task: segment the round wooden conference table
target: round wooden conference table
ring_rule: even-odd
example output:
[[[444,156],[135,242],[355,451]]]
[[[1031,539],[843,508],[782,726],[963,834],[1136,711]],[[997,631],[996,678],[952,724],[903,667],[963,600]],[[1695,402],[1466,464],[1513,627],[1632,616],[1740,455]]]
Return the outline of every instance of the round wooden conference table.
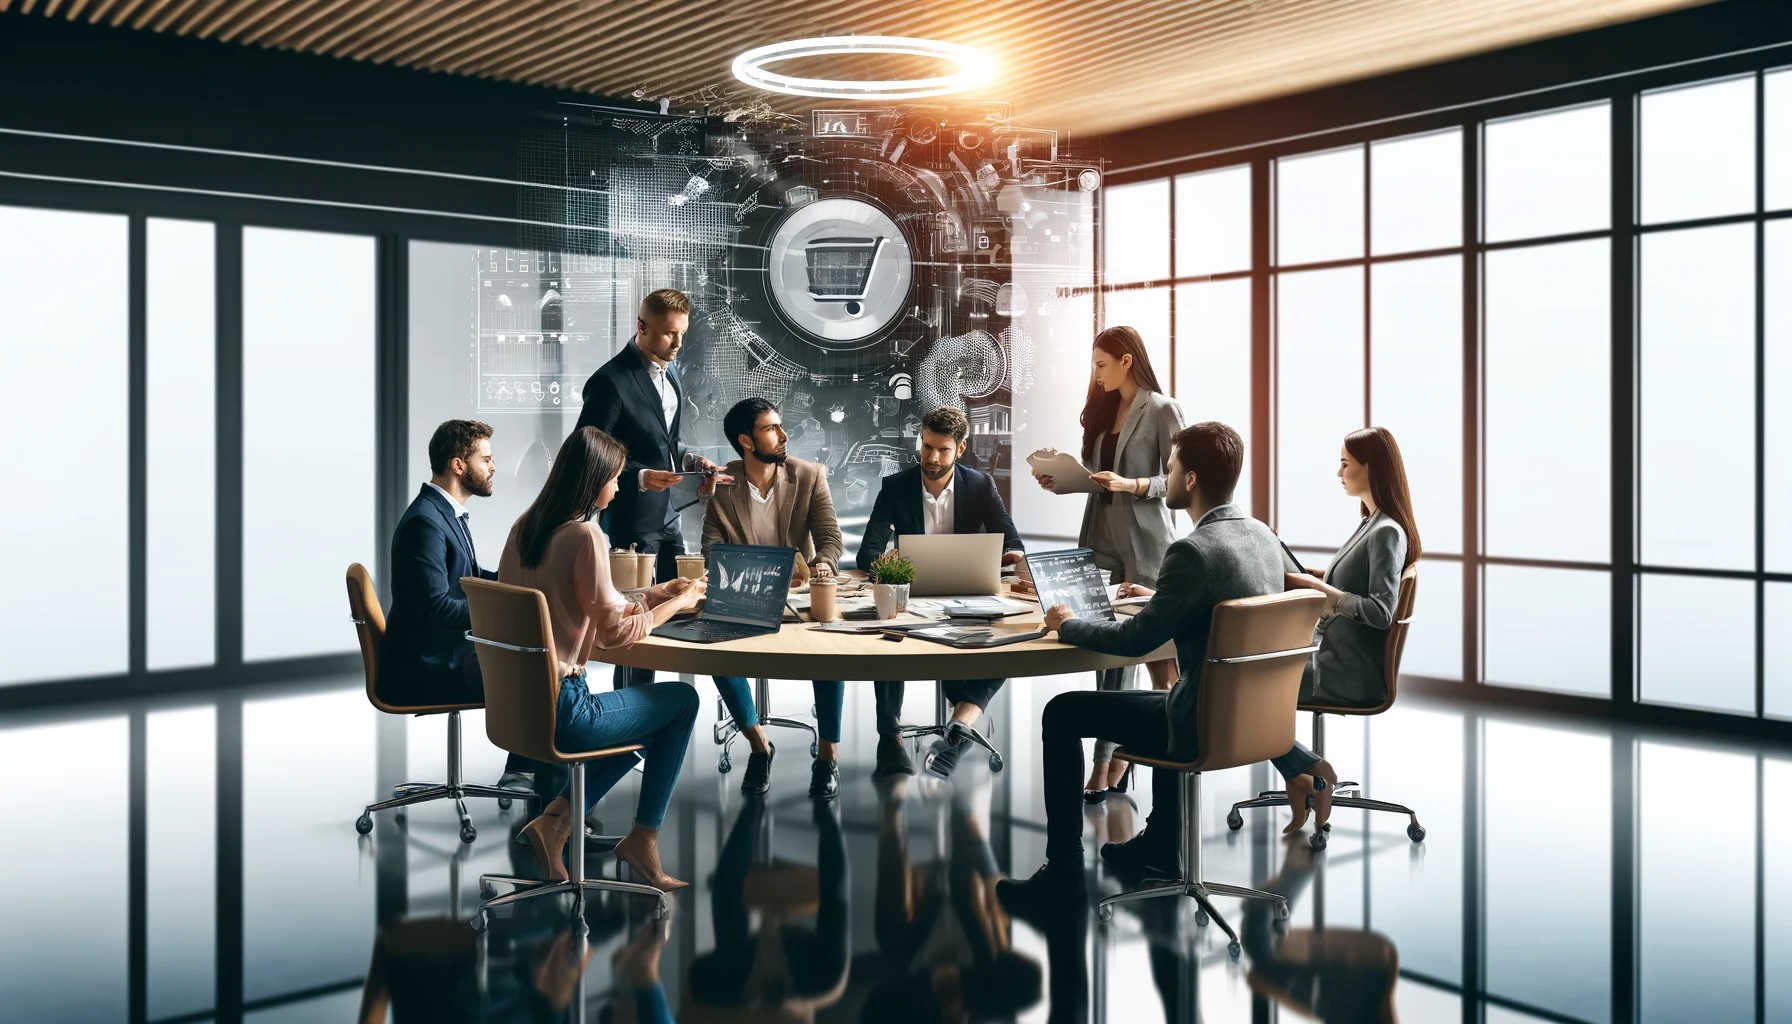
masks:
[[[917,638],[891,640],[878,633],[854,634],[813,630],[806,614],[802,623],[785,622],[778,633],[707,645],[649,635],[628,648],[601,651],[604,662],[674,674],[739,676],[791,680],[837,679],[858,681],[1016,678],[1086,672],[1175,657],[1174,645],[1168,643],[1143,657],[1131,658],[1102,654],[1059,642],[1054,635],[992,648],[961,649]],[[1043,613],[1026,594],[1004,593],[1007,597],[1035,605],[1031,610],[1002,619],[988,627],[997,632],[1027,632],[1039,629]],[[925,614],[901,615],[902,620],[927,621]],[[926,598],[913,598],[910,607],[926,603]]]

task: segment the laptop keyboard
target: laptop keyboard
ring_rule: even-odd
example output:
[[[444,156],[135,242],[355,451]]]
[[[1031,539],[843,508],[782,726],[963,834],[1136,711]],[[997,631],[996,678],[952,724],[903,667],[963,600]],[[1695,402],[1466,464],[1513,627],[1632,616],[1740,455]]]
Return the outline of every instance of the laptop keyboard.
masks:
[[[758,635],[769,631],[762,627],[736,623],[699,619],[681,625],[680,632],[700,637],[704,642],[718,642]]]

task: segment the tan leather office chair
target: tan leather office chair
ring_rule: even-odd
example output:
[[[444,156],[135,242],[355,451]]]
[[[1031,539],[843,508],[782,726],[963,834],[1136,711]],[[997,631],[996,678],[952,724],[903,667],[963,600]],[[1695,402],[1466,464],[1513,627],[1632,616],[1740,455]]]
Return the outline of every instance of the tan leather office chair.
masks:
[[[1404,570],[1400,582],[1393,622],[1387,631],[1384,652],[1385,697],[1378,705],[1360,707],[1307,703],[1299,704],[1299,710],[1312,712],[1312,750],[1324,758],[1324,715],[1377,715],[1389,709],[1396,699],[1399,668],[1416,598],[1417,563]],[[1333,799],[1333,808],[1352,808],[1400,813],[1409,816],[1407,834],[1413,843],[1423,842],[1426,832],[1412,809],[1404,805],[1362,797],[1360,783],[1353,781],[1340,781]],[[1261,791],[1257,797],[1236,803],[1227,817],[1228,827],[1235,831],[1243,827],[1242,809],[1289,805],[1286,790]],[[1327,842],[1328,822],[1323,829],[1316,830],[1312,842],[1314,849],[1323,849]]]
[[[1273,901],[1278,920],[1288,919],[1288,903],[1283,895],[1246,887],[1205,881],[1201,878],[1200,773],[1256,763],[1287,752],[1294,740],[1300,683],[1305,660],[1315,649],[1312,636],[1326,598],[1316,591],[1303,590],[1223,602],[1215,606],[1205,659],[1200,678],[1195,723],[1198,757],[1185,763],[1121,748],[1115,755],[1156,769],[1180,772],[1182,878],[1170,884],[1120,893],[1103,899],[1098,910],[1102,921],[1111,920],[1114,904],[1166,896],[1189,895],[1229,936],[1228,951],[1235,959],[1243,952],[1236,933],[1211,904],[1212,894]]]
[[[365,835],[373,829],[373,812],[438,800],[453,800],[458,814],[461,841],[471,844],[478,835],[470,820],[464,801],[467,796],[496,798],[503,809],[509,809],[513,799],[530,799],[533,791],[466,784],[462,781],[462,732],[460,711],[482,709],[482,703],[423,705],[394,705],[383,700],[376,691],[380,673],[380,649],[385,630],[385,617],[369,572],[359,563],[353,563],[347,568],[346,581],[351,618],[356,628],[364,665],[366,693],[370,703],[384,713],[399,715],[447,714],[447,782],[438,783],[405,783],[394,787],[394,798],[368,805],[354,824],[358,833]],[[397,818],[402,824],[405,815],[400,811]]]
[[[643,745],[629,744],[592,751],[563,751],[557,745],[557,698],[562,681],[545,597],[540,591],[467,576],[461,582],[469,603],[472,627],[467,636],[476,646],[486,697],[486,729],[489,740],[505,750],[543,762],[571,766],[570,804],[577,809],[575,820],[584,814],[586,762],[636,753]],[[588,890],[627,892],[656,896],[656,914],[666,913],[666,894],[655,886],[585,877],[585,844],[575,836],[570,845],[570,873],[566,882],[541,884],[539,880],[495,875],[481,876],[481,894],[493,893],[495,883],[533,887],[487,898],[480,905],[475,927],[483,927],[486,913],[494,907],[544,896],[572,893],[574,921],[582,922],[584,893]]]

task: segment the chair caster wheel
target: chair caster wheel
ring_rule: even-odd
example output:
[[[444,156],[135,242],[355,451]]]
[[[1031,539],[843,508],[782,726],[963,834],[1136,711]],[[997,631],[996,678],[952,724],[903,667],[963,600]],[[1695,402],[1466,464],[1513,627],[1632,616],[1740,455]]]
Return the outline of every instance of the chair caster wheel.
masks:
[[[464,824],[460,830],[460,837],[462,842],[466,844],[471,844],[477,839],[477,831],[471,824]]]
[[[406,825],[408,821],[408,815],[402,811],[398,811],[394,813],[394,821],[401,826]]]
[[[1228,814],[1226,820],[1226,824],[1231,831],[1237,831],[1243,828],[1244,821],[1241,814],[1235,809]]]
[[[1205,910],[1197,910],[1195,918],[1197,925],[1201,927],[1206,927],[1210,922],[1210,918],[1208,914]]]
[[[1287,921],[1290,916],[1290,910],[1287,902],[1280,902],[1275,905],[1274,914],[1275,919],[1279,921]]]
[[[482,912],[475,915],[469,922],[473,931],[477,933],[485,931],[487,926],[486,915]]]
[[[809,747],[809,752],[812,759],[817,759],[819,755],[819,747],[818,742],[812,741]]]
[[[371,832],[373,827],[373,822],[369,814],[364,813],[355,820],[355,828],[358,834],[365,835]]]
[[[1272,921],[1272,929],[1278,934],[1286,934],[1290,927],[1290,922],[1286,919],[1277,919]]]
[[[1409,825],[1406,831],[1409,838],[1414,844],[1424,842],[1427,832],[1420,824],[1414,823]]]
[[[1111,905],[1104,904],[1099,907],[1098,912],[1099,919],[1103,922],[1111,922],[1114,912]]]
[[[482,880],[479,887],[479,893],[482,900],[487,900],[495,898],[497,894],[496,887],[492,885],[489,881]]]
[[[998,773],[1002,771],[1004,767],[1004,763],[1003,759],[999,754],[991,753],[988,758],[988,762],[989,768],[992,773]]]
[[[1241,944],[1237,942],[1233,942],[1228,945],[1227,949],[1228,955],[1232,961],[1236,962],[1241,959],[1242,949]]]
[[[719,774],[725,775],[730,772],[732,767],[730,758],[725,755],[717,761],[717,770]]]
[[[509,810],[512,806],[513,801],[509,797],[504,797],[497,800],[498,807],[502,810]]]
[[[668,910],[666,898],[662,897],[655,903],[655,920],[662,920],[667,916]]]
[[[1309,846],[1311,850],[1318,851],[1322,851],[1326,849],[1328,845],[1328,834],[1324,831],[1316,831],[1309,841]]]
[[[1319,826],[1319,831],[1329,833],[1332,829],[1332,823],[1329,821]]]

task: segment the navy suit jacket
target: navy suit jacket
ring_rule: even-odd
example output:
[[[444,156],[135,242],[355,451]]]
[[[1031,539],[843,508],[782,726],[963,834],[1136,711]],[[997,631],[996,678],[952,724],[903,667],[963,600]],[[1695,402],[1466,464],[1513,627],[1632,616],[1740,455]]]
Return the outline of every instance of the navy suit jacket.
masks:
[[[868,571],[871,562],[886,549],[893,533],[896,537],[925,533],[922,472],[918,465],[882,479],[856,560],[859,569]],[[998,533],[1004,536],[1003,551],[1024,550],[1021,539],[991,475],[960,463],[954,469],[953,521],[955,534]]]
[[[496,572],[479,569],[471,543],[449,501],[426,483],[398,522],[391,544],[392,604],[387,620],[377,690],[383,699],[400,704],[445,703],[482,700],[474,646],[464,638],[470,624],[468,603],[459,580],[466,575],[495,580]]]
[[[671,491],[643,491],[638,487],[639,470],[648,469],[677,472],[682,462],[681,432],[685,392],[675,365],[668,366],[668,379],[678,394],[679,408],[670,427],[666,426],[661,401],[647,372],[643,356],[632,341],[589,378],[583,389],[583,405],[577,427],[596,426],[618,440],[628,449],[628,461],[618,481],[618,493],[599,520],[613,545],[626,546],[642,539],[662,537],[671,514]]]

